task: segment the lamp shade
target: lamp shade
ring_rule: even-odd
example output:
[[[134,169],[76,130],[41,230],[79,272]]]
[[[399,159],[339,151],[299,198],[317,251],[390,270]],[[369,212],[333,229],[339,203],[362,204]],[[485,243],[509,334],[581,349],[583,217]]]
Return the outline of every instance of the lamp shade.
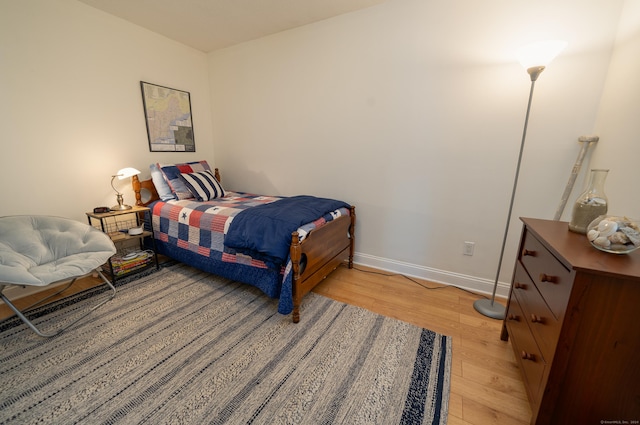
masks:
[[[543,41],[526,45],[518,49],[517,54],[518,59],[522,66],[526,69],[534,67],[546,67],[566,46],[568,42],[562,41]]]
[[[127,168],[120,169],[116,174],[116,175],[120,180],[131,177],[135,175],[137,175],[141,173],[140,171],[136,169],[131,167],[127,167]]]

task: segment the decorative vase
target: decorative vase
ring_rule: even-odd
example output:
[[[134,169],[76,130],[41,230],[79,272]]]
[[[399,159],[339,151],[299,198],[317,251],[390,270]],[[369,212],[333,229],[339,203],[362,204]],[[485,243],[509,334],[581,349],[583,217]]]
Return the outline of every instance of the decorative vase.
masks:
[[[608,200],[604,191],[604,184],[609,171],[608,169],[591,169],[588,187],[576,200],[573,207],[571,222],[569,224],[569,230],[577,233],[586,234],[587,228],[592,221],[598,217],[607,213],[608,207]]]

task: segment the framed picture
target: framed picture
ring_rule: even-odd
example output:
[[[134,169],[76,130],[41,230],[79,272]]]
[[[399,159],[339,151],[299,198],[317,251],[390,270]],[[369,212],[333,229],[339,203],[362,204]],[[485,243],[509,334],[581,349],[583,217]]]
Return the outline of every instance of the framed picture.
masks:
[[[183,152],[195,152],[195,145],[189,92],[182,91],[141,81],[141,87],[150,152],[168,151]]]

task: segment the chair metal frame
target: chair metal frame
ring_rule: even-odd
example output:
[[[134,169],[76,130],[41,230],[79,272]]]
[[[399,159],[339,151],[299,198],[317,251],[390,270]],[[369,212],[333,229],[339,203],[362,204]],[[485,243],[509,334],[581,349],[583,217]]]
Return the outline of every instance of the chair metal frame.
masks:
[[[0,297],[5,304],[27,325],[39,336],[48,338],[58,335],[65,330],[79,322],[91,313],[115,297],[116,293],[116,289],[111,282],[107,279],[99,268],[94,271],[100,276],[104,283],[111,289],[111,293],[107,298],[91,308],[80,317],[62,328],[52,332],[45,332],[37,328],[25,315],[33,308],[42,304],[63,292],[69,288],[75,283],[77,279],[90,275],[91,273],[71,278],[70,282],[61,290],[38,301],[22,310],[18,309],[6,296],[3,292],[8,286],[26,286],[24,285],[4,283],[0,282]],[[70,279],[65,279],[65,281]],[[56,282],[50,284],[55,284]]]

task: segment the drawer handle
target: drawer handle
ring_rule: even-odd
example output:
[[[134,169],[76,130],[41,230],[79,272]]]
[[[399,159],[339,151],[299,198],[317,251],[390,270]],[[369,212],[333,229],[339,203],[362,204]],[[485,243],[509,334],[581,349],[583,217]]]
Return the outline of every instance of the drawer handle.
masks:
[[[519,321],[519,317],[516,315],[511,313],[507,316],[508,320],[515,321]]]
[[[521,353],[521,358],[525,360],[528,360],[535,361],[535,355],[527,352],[523,350]]]
[[[542,282],[557,283],[557,278],[556,276],[548,275],[544,273],[541,273],[540,276],[540,281]]]
[[[515,282],[514,285],[515,288],[517,289],[521,289],[525,290],[527,289],[527,285],[519,282]]]
[[[537,251],[529,250],[525,248],[522,252],[522,256],[536,256],[536,252]]]
[[[543,324],[544,322],[543,318],[534,314],[531,314],[531,322],[534,323],[539,323]]]

